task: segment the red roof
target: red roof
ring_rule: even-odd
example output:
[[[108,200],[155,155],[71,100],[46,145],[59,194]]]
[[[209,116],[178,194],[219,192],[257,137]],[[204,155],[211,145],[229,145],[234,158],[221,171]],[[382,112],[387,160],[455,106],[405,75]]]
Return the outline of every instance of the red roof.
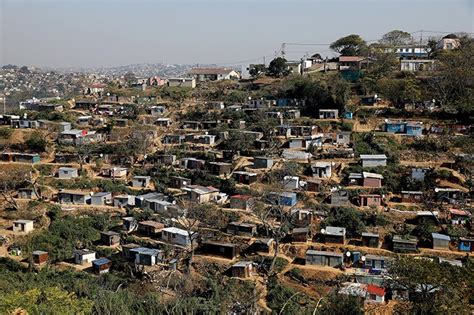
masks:
[[[339,62],[358,62],[364,60],[365,58],[357,56],[340,56],[339,58]]]
[[[231,196],[231,198],[238,199],[247,200],[251,198],[251,196],[245,195],[235,195]]]
[[[103,83],[95,83],[90,86],[93,88],[105,88],[107,85]]]
[[[385,288],[376,286],[371,284],[368,284],[367,288],[367,292],[370,294],[373,294],[379,296],[384,296],[385,294]]]
[[[468,216],[471,214],[468,211],[456,209],[452,208],[454,209],[450,209],[449,211],[451,214],[464,216]]]

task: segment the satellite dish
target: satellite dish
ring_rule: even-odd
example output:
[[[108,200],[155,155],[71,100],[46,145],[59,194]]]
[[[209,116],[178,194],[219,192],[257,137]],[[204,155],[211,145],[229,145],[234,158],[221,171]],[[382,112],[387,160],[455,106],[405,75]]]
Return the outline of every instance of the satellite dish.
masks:
[[[349,251],[347,251],[346,254],[347,257],[350,257],[351,256],[351,252]]]
[[[324,228],[322,230],[321,228],[321,233],[324,234],[326,233],[324,232],[326,232]]]
[[[366,260],[366,256],[362,256],[361,259],[364,263]]]

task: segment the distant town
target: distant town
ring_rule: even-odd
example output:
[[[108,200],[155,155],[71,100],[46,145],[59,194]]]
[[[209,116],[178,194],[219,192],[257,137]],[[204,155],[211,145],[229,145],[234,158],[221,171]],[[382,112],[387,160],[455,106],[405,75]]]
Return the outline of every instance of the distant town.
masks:
[[[453,314],[472,314],[474,299],[474,231],[472,226],[474,153],[474,39],[467,33],[454,33],[420,39],[405,31],[395,30],[370,43],[355,33],[332,41],[330,57],[316,52],[288,61],[285,43],[269,62],[223,66],[201,65],[140,64],[113,68],[55,69],[35,68],[24,65],[3,65],[0,73],[0,314]]]

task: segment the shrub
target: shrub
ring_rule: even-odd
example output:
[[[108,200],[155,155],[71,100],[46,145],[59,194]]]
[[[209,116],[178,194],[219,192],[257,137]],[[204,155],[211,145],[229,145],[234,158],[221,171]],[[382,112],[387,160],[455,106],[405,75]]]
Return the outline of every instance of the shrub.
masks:
[[[6,127],[4,128],[0,128],[0,138],[5,139],[9,139],[13,132],[13,129]]]
[[[361,234],[365,229],[365,225],[362,219],[362,215],[353,208],[347,207],[337,207],[332,209],[328,216],[322,223],[322,227],[329,226],[333,226],[342,227],[346,228],[346,232],[349,237],[353,237]]]
[[[47,141],[44,136],[40,133],[39,132],[35,132],[30,135],[30,136],[25,142],[25,144],[29,150],[36,152],[44,152],[46,149],[47,145]]]

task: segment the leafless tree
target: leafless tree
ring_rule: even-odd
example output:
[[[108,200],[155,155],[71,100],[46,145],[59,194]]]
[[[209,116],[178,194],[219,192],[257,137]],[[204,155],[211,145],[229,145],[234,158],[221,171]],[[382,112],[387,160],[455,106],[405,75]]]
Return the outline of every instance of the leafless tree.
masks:
[[[29,180],[30,174],[28,170],[17,168],[13,169],[5,170],[0,170],[0,193],[8,206],[16,210],[20,209],[18,204],[14,198],[14,194],[16,194],[17,189],[23,186]]]
[[[282,199],[281,194],[288,191],[287,185],[292,181],[291,176],[295,174],[295,170],[291,165],[278,176],[270,175],[268,189],[262,193],[262,197],[256,201],[252,209],[259,222],[264,226],[267,236],[273,238],[275,247],[272,258],[272,261],[268,271],[267,271],[270,276],[273,272],[279,253],[280,243],[288,234],[292,228],[296,226],[296,218],[294,210],[297,205],[288,205]],[[295,193],[300,192],[304,192],[304,188],[299,187],[290,190]],[[285,167],[290,165],[283,165]]]

